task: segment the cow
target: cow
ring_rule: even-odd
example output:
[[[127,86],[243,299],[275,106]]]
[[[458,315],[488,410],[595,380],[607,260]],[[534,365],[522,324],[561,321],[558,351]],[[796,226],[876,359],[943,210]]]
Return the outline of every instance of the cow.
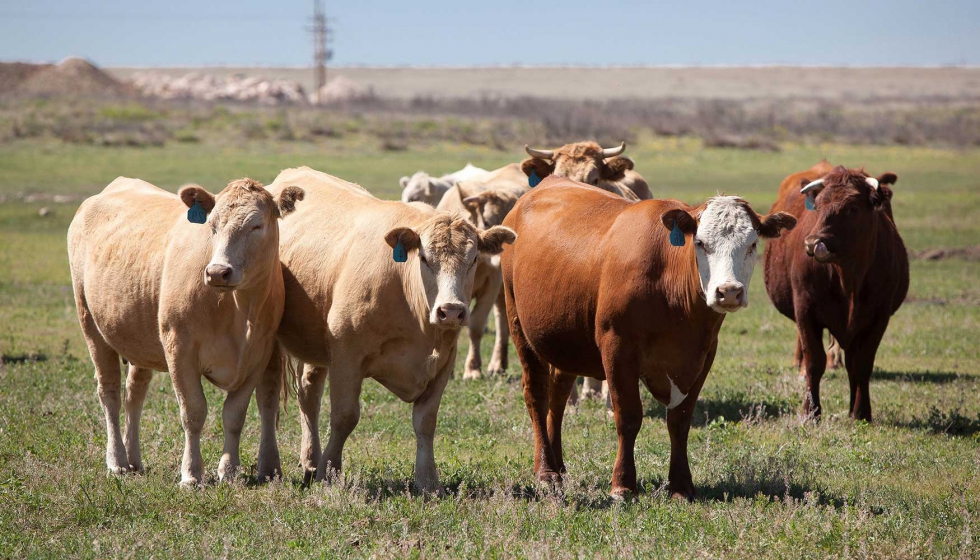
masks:
[[[687,439],[696,400],[716,354],[719,330],[726,315],[748,305],[748,291],[758,239],[775,237],[795,225],[795,218],[782,212],[760,217],[744,199],[719,195],[694,208],[676,200],[648,200],[636,202],[565,179],[549,178],[519,200],[503,223],[517,232],[517,241],[501,255],[509,328],[523,371],[524,397],[534,436],[534,471],[539,481],[560,481],[564,468],[561,429],[566,402],[577,375],[608,380],[619,444],[612,479],[611,496],[624,500],[637,491],[633,448],[644,415],[638,385],[641,380],[657,400],[667,407],[667,426],[672,446],[668,481],[673,496],[693,499],[695,491],[687,457]]]
[[[279,362],[276,333],[283,310],[284,292],[278,249],[280,219],[293,211],[304,192],[296,187],[283,188],[275,198],[258,183],[247,178],[232,182],[216,196],[196,185],[183,186],[177,196],[138,179],[120,177],[80,206],[68,230],[68,251],[77,315],[94,364],[107,435],[106,465],[111,473],[143,471],[139,439],[140,418],[152,370],[169,372],[180,407],[185,443],[181,469],[181,486],[193,486],[205,482],[200,440],[207,413],[202,377],[229,393],[223,405],[224,448],[218,469],[219,480],[229,480],[238,471],[240,437],[251,395],[255,391],[262,422],[257,474],[261,480],[282,474],[275,434],[280,394]],[[120,356],[128,362],[125,444],[120,431]]]
[[[534,149],[525,144],[525,151],[532,157],[522,162],[521,167],[528,177],[532,177],[532,171],[539,180],[551,175],[568,178],[579,182],[588,184],[619,195],[630,200],[645,200],[653,198],[648,184],[641,175],[633,171],[634,164],[632,160],[620,155],[627,149],[624,141],[616,148],[603,148],[595,142],[580,142],[562,146],[553,150]]]
[[[410,177],[404,175],[399,181],[402,191],[401,201],[407,203],[416,201],[425,203],[435,207],[447,191],[455,184],[459,182],[478,179],[489,173],[487,170],[474,166],[469,162],[463,169],[437,178],[431,176],[423,171],[419,171]]]
[[[464,366],[463,379],[478,379],[482,377],[481,343],[491,308],[495,311],[495,341],[487,371],[490,376],[505,373],[508,363],[508,343],[509,335],[503,298],[499,256],[481,255],[477,266],[472,295],[473,306],[468,326],[470,344]],[[487,181],[468,181],[457,184],[448,191],[437,206],[438,210],[461,215],[480,229],[502,224],[503,220],[519,199],[529,188],[526,178],[515,163],[493,172]],[[513,181],[515,171],[520,175],[521,181]]]
[[[804,416],[819,417],[822,412],[818,388],[828,360],[822,345],[823,331],[827,329],[843,351],[850,387],[850,418],[872,421],[869,387],[877,350],[891,317],[900,307],[906,296],[909,283],[909,265],[905,246],[894,222],[890,202],[897,177],[893,172],[874,178],[859,169],[851,169],[822,162],[808,170],[788,176],[783,182],[771,211],[791,213],[799,220],[799,227],[789,235],[767,244],[764,256],[764,273],[767,292],[775,307],[797,325],[797,353],[806,385],[803,406]]]
[[[432,448],[440,400],[454,366],[459,331],[467,323],[469,299],[480,254],[498,254],[516,238],[512,230],[499,226],[482,231],[463,219],[422,204],[379,200],[356,184],[304,167],[282,171],[270,187],[272,194],[296,184],[306,191],[305,203],[282,225],[280,249],[285,285],[285,311],[277,338],[288,353],[306,365],[297,372],[298,398],[302,419],[301,461],[307,479],[324,480],[341,470],[343,445],[360,418],[359,400],[363,380],[373,378],[405,402],[413,403],[413,426],[418,440],[414,484],[421,492],[439,492],[440,486]],[[327,375],[330,383],[330,439],[321,455],[318,430],[320,402]]]

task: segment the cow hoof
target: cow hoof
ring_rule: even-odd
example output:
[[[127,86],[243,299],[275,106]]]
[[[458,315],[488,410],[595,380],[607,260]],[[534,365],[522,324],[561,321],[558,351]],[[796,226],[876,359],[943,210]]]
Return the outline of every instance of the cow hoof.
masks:
[[[636,500],[636,492],[628,488],[620,487],[615,489],[614,487],[609,496],[616,502],[628,503]]]
[[[464,371],[463,378],[465,380],[472,380],[479,379],[483,376],[479,369],[467,369]]]
[[[193,489],[197,488],[202,485],[197,478],[185,478],[181,480],[178,486],[182,489]]]

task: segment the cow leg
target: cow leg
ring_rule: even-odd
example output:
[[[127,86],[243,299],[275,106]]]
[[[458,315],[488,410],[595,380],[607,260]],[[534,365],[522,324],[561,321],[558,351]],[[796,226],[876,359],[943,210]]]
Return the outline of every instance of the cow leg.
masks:
[[[438,409],[455,361],[454,355],[444,368],[413,404],[413,426],[416,436],[417,447],[414,480],[416,488],[419,492],[441,494],[442,490],[439,481],[439,477],[434,457],[434,438],[437,422]]]
[[[316,475],[316,480],[323,480],[329,476],[339,473],[342,467],[342,451],[346,440],[358,423],[360,414],[359,402],[362,380],[357,369],[346,364],[336,364],[341,361],[334,359],[328,371],[330,387],[330,433],[326,449],[320,458]]]
[[[256,399],[261,421],[261,428],[257,467],[258,482],[263,482],[281,477],[283,472],[277,442],[276,435],[279,416],[279,404],[283,389],[285,364],[277,344],[273,350],[270,360],[260,379],[255,391]]]
[[[119,417],[121,406],[121,372],[119,355],[102,336],[84,302],[81,298],[77,298],[80,323],[93,361],[98,388],[98,394],[104,415],[107,438],[106,449],[106,464],[109,471],[115,474],[121,474],[130,470],[130,464],[122,438]]]
[[[200,438],[207,416],[207,402],[203,391],[201,374],[195,362],[181,357],[179,351],[168,356],[168,367],[172,383],[181,411],[181,420],[185,435],[185,443],[181,469],[181,486],[186,487],[196,486],[204,482],[203,460],[200,448]],[[177,349],[182,345],[180,341],[164,339],[165,347]]]
[[[240,467],[240,440],[249,403],[261,374],[253,374],[247,378],[242,386],[228,393],[223,405],[222,420],[224,435],[224,441],[222,454],[218,468],[219,481],[224,482],[234,479],[237,475]]]
[[[150,382],[152,378],[152,370],[137,367],[131,364],[128,369],[125,403],[126,420],[125,445],[130,469],[135,472],[143,472],[143,467],[141,459],[140,438],[140,424],[142,411]]]
[[[832,369],[838,369],[843,366],[845,361],[842,348],[837,340],[833,335],[828,333],[829,343],[827,350],[828,358],[828,367]]]
[[[583,399],[601,398],[603,381],[602,380],[589,377],[584,377],[582,386],[581,395]]]
[[[549,398],[548,433],[559,474],[564,474],[567,470],[563,460],[562,437],[561,433],[563,418],[570,393],[573,391],[577,376],[555,369]]]
[[[493,305],[493,300],[485,292],[474,296],[475,304],[471,313],[468,326],[468,331],[470,344],[464,368],[463,378],[469,380],[482,378],[482,372],[481,345],[488,317]]]
[[[508,365],[508,345],[510,336],[506,313],[506,303],[504,293],[502,286],[497,289],[498,295],[494,304],[495,326],[496,330],[494,347],[492,353],[490,362],[487,369],[488,375],[505,375]],[[500,279],[502,284],[502,276]]]
[[[319,435],[319,417],[324,387],[327,376],[327,369],[306,364],[297,364],[298,386],[297,394],[301,415],[302,436],[300,454],[300,462],[304,472],[304,482],[308,484],[316,474],[321,456],[321,451]]]
[[[615,334],[608,334],[601,346],[603,361],[618,437],[618,451],[613,471],[611,495],[614,499],[623,500],[637,492],[637,480],[634,451],[636,437],[642,425],[643,411],[638,382],[638,361],[633,350]]]
[[[678,498],[692,500],[696,497],[696,493],[690,468],[688,452],[688,438],[692,419],[697,399],[713,359],[714,350],[707,359],[705,369],[701,373],[698,381],[692,386],[684,400],[673,408],[667,410],[666,419],[671,445],[671,450],[668,480],[672,498]]]
[[[822,336],[822,329],[816,326],[798,323],[799,339],[802,343],[802,371],[805,376],[806,387],[804,396],[803,411],[804,418],[819,418],[822,413],[819,395],[819,386],[826,367],[826,356],[823,345]]]
[[[552,372],[550,367],[534,352],[520,327],[518,320],[512,318],[511,329],[516,351],[523,368],[522,382],[525,403],[531,422],[535,441],[534,446],[534,464],[533,469],[539,481],[546,482],[560,481],[560,470],[556,460],[547,429],[547,417],[550,407],[550,397]]]
[[[874,325],[868,330],[855,337],[844,353],[846,367],[848,374],[850,389],[850,417],[856,420],[872,421],[872,415],[870,395],[870,384],[877,350],[887,326],[887,320]]]

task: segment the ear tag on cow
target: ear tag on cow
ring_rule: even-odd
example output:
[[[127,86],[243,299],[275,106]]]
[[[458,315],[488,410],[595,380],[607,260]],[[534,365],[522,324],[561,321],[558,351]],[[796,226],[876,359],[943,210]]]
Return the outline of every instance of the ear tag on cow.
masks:
[[[187,218],[189,222],[199,224],[205,224],[208,215],[200,205],[199,201],[195,200],[194,205],[189,208],[187,214]]]
[[[811,211],[815,210],[814,197],[807,195],[805,199],[805,206],[807,210]]]
[[[671,245],[679,247],[685,245],[685,237],[683,233],[679,228],[676,219],[674,225],[671,231],[669,238]]]
[[[395,262],[402,263],[406,262],[408,257],[407,252],[404,247],[400,239],[399,240],[396,245],[393,249],[393,259]]]
[[[542,180],[537,176],[536,171],[532,169],[531,173],[528,179],[529,186],[533,188],[538,185]]]

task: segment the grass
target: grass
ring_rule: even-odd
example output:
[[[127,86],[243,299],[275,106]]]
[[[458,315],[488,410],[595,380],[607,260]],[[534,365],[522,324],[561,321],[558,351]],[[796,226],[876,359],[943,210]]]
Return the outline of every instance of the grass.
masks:
[[[365,383],[361,421],[345,449],[345,477],[339,483],[303,488],[297,462],[299,427],[295,400],[283,416],[279,441],[287,474],[284,481],[256,487],[250,479],[186,492],[176,488],[183,441],[176,402],[166,374],[154,376],[143,421],[144,476],[111,477],[104,474],[104,433],[91,366],[75,318],[66,262],[65,231],[76,204],[16,200],[0,205],[0,354],[15,358],[0,369],[0,556],[106,557],[152,556],[403,557],[616,557],[620,556],[801,557],[978,557],[980,528],[980,310],[980,263],[956,259],[912,262],[910,299],[896,315],[880,349],[872,389],[875,424],[847,420],[847,380],[843,371],[827,374],[822,393],[827,418],[815,425],[799,421],[802,383],[791,366],[794,327],[768,304],[758,267],[750,291],[750,308],[725,320],[717,360],[701,395],[690,442],[691,469],[702,499],[690,504],[671,501],[665,493],[669,448],[663,407],[645,395],[647,418],[638,440],[637,463],[643,492],[633,504],[613,504],[607,497],[616,443],[615,428],[600,404],[588,401],[566,420],[565,437],[570,474],[562,490],[538,488],[531,475],[531,437],[514,354],[506,377],[450,383],[440,411],[435,455],[448,496],[429,500],[408,491],[415,455],[409,407],[375,383]],[[520,153],[445,144],[395,153],[331,140],[315,144],[248,142],[241,145],[171,144],[163,148],[111,148],[25,141],[0,146],[0,197],[21,193],[93,194],[119,174],[138,176],[169,189],[194,180],[214,190],[244,174],[269,183],[282,167],[304,164],[359,182],[383,197],[395,197],[398,176],[418,170],[451,171],[467,161],[490,168],[520,158]],[[979,151],[788,145],[778,154],[705,149],[694,139],[646,139],[628,150],[658,195],[695,201],[722,191],[744,195],[758,208],[767,210],[781,177],[827,156],[831,161],[898,172],[894,209],[907,244],[913,249],[980,245]],[[213,477],[221,446],[220,392],[206,385],[211,408],[202,448],[208,469]],[[259,421],[253,404],[243,437],[242,462],[254,470]],[[55,210],[45,218],[37,216],[41,205]]]

